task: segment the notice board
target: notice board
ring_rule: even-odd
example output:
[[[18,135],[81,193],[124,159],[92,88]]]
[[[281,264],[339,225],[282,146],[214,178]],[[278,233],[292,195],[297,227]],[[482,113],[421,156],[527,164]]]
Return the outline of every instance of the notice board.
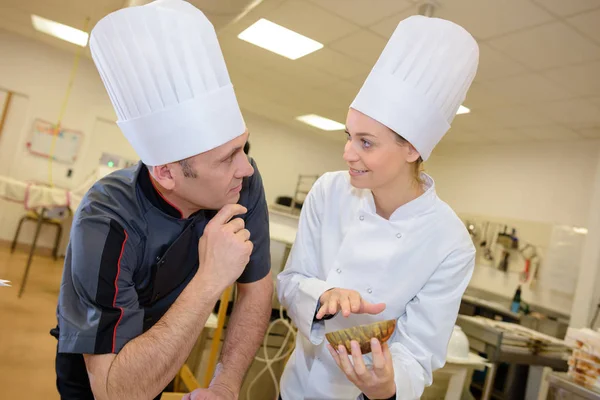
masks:
[[[35,155],[46,157],[52,156],[53,160],[62,163],[71,164],[75,162],[81,145],[82,135],[80,132],[62,127],[56,134],[55,124],[39,119],[34,120],[27,145],[29,152]]]

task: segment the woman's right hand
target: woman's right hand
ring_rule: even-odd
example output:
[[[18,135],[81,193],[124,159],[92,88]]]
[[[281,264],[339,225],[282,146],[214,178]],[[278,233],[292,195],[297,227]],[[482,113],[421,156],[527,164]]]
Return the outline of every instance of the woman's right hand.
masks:
[[[371,303],[363,299],[357,291],[353,290],[337,288],[333,288],[323,293],[319,299],[321,306],[316,315],[316,319],[320,319],[327,315],[333,315],[341,310],[344,317],[348,317],[351,313],[360,314],[368,313],[369,314],[380,314],[386,307],[385,303]]]

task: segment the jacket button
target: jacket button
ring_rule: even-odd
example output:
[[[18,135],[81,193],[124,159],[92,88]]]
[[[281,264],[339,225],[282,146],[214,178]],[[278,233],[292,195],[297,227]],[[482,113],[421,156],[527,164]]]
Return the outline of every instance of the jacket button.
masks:
[[[370,295],[372,293],[372,289],[370,288],[368,288],[367,291]]]
[[[359,218],[362,222],[364,220],[364,216],[361,215]]]
[[[339,268],[335,271],[337,271],[337,273],[341,273],[343,271]]]
[[[402,234],[401,233],[397,233],[396,236],[397,238],[401,238],[402,236]]]

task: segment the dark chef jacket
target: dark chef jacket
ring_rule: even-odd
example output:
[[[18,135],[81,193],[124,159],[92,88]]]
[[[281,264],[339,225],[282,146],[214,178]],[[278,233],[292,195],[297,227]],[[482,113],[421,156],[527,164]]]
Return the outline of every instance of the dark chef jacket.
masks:
[[[153,186],[146,166],[140,162],[135,166],[115,172],[99,180],[84,197],[74,217],[64,268],[57,310],[57,327],[50,332],[58,339],[56,361],[57,385],[63,399],[93,399],[82,354],[97,354],[118,353],[128,342],[151,328],[167,312],[199,268],[198,242],[208,222],[217,212],[202,209],[185,220],[179,210],[167,202]],[[244,179],[239,202],[249,210],[243,217],[254,246],[249,263],[237,282],[244,283],[258,281],[267,275],[270,269],[270,249],[268,212],[261,178],[254,161],[249,159],[256,173]]]

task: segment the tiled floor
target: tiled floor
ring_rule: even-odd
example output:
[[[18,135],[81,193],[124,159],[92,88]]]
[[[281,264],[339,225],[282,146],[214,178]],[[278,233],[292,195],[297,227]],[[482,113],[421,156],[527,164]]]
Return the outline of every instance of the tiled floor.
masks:
[[[0,279],[12,280],[13,287],[0,287],[0,400],[27,399],[59,399],[55,386],[54,359],[56,344],[56,339],[49,334],[49,330],[56,325],[55,311],[63,264],[63,260],[54,261],[51,257],[36,256],[31,268],[29,278],[23,297],[19,299],[17,295],[27,259],[28,254],[23,250],[10,254],[9,248],[4,244],[0,244]]]

